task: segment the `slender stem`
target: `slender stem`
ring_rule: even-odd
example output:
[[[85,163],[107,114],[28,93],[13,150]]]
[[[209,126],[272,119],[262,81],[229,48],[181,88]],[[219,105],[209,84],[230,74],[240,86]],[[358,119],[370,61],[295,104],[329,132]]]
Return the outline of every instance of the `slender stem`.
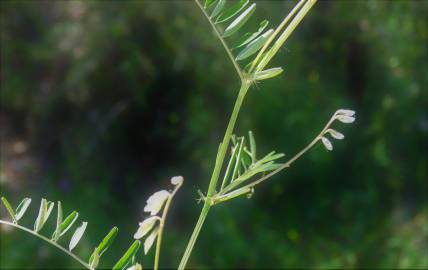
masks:
[[[187,246],[179,266],[179,270],[183,270],[186,265],[202,227],[210,209],[213,204],[213,197],[216,193],[216,189],[226,152],[228,148],[231,136],[244,98],[251,84],[251,81],[247,80],[233,56],[229,48],[213,22],[211,20],[206,12],[198,0],[194,1],[208,20],[218,38],[222,44],[235,68],[241,80],[241,87],[232,112],[220,149],[216,159],[214,169],[210,181],[207,194],[205,198],[204,204],[196,225]],[[304,15],[300,17],[301,12],[298,13],[288,28],[284,31],[288,33],[287,37],[292,31]],[[285,41],[283,33],[279,39],[283,38],[282,43]],[[276,49],[275,46],[279,42],[276,42],[272,49]],[[308,0],[309,3],[317,0]],[[304,6],[304,11],[307,11]],[[288,29],[292,30],[287,32]]]
[[[235,155],[237,150],[237,146],[235,147],[233,147],[230,159],[226,169],[226,173],[225,171],[223,179],[220,189],[220,191],[223,190],[223,189],[227,184],[230,172],[231,172],[231,168],[235,159],[236,155]]]
[[[223,139],[219,155],[218,160],[215,165],[208,189],[207,198],[211,198],[211,196],[215,193],[215,189],[217,184],[220,172],[222,168],[223,161],[229,145],[233,130],[234,129],[239,112],[246,94],[250,86],[250,82],[245,81],[242,84],[236,101]]]
[[[227,54],[234,66],[237,73],[241,80],[241,82],[244,78],[243,74],[231,51],[229,47],[227,45],[225,41],[215,25],[203,7],[199,2],[198,0],[195,0],[195,2],[201,10],[209,22],[213,29],[216,35],[222,44]]]
[[[157,270],[159,265],[160,251],[163,233],[164,226],[169,208],[172,200],[174,196],[180,187],[181,187],[182,183],[178,183],[180,184],[176,185],[173,191],[167,200],[160,220],[159,230],[156,247],[154,265],[154,270]]]
[[[292,10],[275,30],[274,32],[265,43],[253,61],[249,70],[250,74],[251,73],[265,51],[270,44],[273,40],[279,33],[282,29],[300,8],[306,0],[300,0],[298,4],[296,4],[294,8]]]
[[[272,58],[282,46],[284,42],[285,42],[309,11],[316,2],[318,0],[308,0],[305,4],[299,11],[287,27],[269,50],[257,65],[255,72],[261,71],[269,62]]]
[[[264,176],[257,180],[251,183],[241,187],[233,192],[237,191],[246,190],[247,190],[264,181],[281,171],[286,168],[290,167],[291,164],[299,158],[316,144],[317,142],[323,135],[333,122],[335,119],[336,114],[333,115],[333,116],[324,127],[320,133],[304,148],[295,155],[280,167],[277,169]],[[221,192],[217,195],[221,196],[225,194],[233,188],[232,186],[228,186]]]
[[[198,236],[200,232],[208,213],[211,206],[208,202],[209,201],[205,201],[204,205],[201,212],[190,239],[187,246],[184,254],[182,258],[179,266],[178,269],[181,270],[185,269],[185,267],[192,251]]]
[[[216,191],[216,188],[222,166],[229,144],[236,121],[238,115],[243,101],[246,94],[250,86],[250,82],[244,80],[241,85],[241,87],[232,112],[221,146],[210,181],[207,194],[205,200],[203,207],[196,225],[187,246],[184,254],[181,260],[179,267],[180,270],[184,269],[186,265],[198,236],[211,206],[212,206],[212,197]]]
[[[27,228],[17,224],[10,222],[2,220],[0,220],[0,224],[2,224],[17,228],[41,239],[52,245],[60,250],[77,261],[79,263],[86,268],[91,270],[95,270],[93,268],[89,266],[89,265],[74,254],[69,251],[55,242],[52,241],[44,236],[37,233]]]

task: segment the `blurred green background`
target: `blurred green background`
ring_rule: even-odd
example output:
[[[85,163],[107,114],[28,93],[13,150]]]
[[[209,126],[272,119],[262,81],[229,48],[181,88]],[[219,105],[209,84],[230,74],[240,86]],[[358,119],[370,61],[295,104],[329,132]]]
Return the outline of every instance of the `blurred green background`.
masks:
[[[1,1],[1,102],[0,121],[1,155],[1,192],[15,205],[25,196],[35,199],[22,223],[30,227],[36,216],[40,197],[63,201],[64,211],[78,210],[84,220],[90,221],[86,235],[75,251],[85,258],[113,225],[119,226],[120,232],[114,246],[102,260],[101,267],[111,267],[130,243],[138,222],[142,220],[145,201],[153,192],[168,187],[170,176],[183,175],[186,181],[174,201],[164,237],[161,267],[177,267],[202,205],[196,203],[198,189],[206,190],[218,144],[222,137],[239,85],[234,69],[203,15],[192,1]],[[428,268],[428,262],[428,93],[427,89],[428,71],[428,1],[350,1],[320,1],[312,10],[276,57],[272,66],[282,66],[286,70],[280,77],[262,83],[248,93],[235,133],[242,135],[254,130],[260,154],[275,150],[284,152],[289,158],[312,140],[337,108],[351,108],[357,111],[357,121],[352,125],[335,125],[347,138],[334,143],[334,151],[328,152],[319,144],[290,168],[257,188],[252,199],[240,198],[214,208],[210,213],[188,265],[192,268],[335,268]],[[27,234],[1,227],[1,268],[58,268],[79,267],[74,262],[55,249]],[[267,18],[276,26],[293,6],[294,1],[258,1],[258,10],[241,34],[256,28],[261,19]],[[153,252],[143,258],[143,266],[151,268]],[[53,220],[42,232],[49,236],[54,227]],[[7,219],[3,206],[0,217]],[[60,242],[66,245],[69,236]]]

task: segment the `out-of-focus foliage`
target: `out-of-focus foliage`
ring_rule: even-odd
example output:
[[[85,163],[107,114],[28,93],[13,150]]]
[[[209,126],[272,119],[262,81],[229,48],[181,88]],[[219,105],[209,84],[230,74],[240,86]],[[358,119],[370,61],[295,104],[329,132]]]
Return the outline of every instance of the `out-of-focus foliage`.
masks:
[[[141,216],[146,197],[165,184],[172,175],[183,175],[186,179],[181,193],[177,194],[166,229],[161,266],[177,266],[200,209],[196,202],[198,188],[205,190],[218,146],[239,84],[234,70],[203,16],[191,1],[1,1],[1,100],[0,125],[1,147],[1,191],[15,204],[22,197],[46,197],[53,201],[62,200],[65,213],[77,208],[89,223],[85,238],[74,251],[87,255],[113,225],[120,228],[116,243],[109,252],[118,256],[127,246]],[[274,148],[290,156],[312,139],[332,113],[339,107],[354,108],[359,115],[356,124],[343,130],[347,139],[336,144],[332,153],[318,146],[285,172],[258,188],[251,200],[243,199],[220,205],[211,212],[189,263],[188,267],[428,267],[428,186],[428,144],[428,56],[428,2],[424,1],[319,1],[273,62],[285,70],[282,75],[251,90],[244,104],[236,133],[244,134],[250,129],[256,131],[260,154]],[[77,267],[70,260],[37,240],[2,226],[0,267]],[[293,5],[290,1],[258,1],[258,14],[277,24]],[[21,223],[33,221],[38,210],[31,206]],[[118,257],[107,255],[101,266],[111,267]],[[257,29],[260,19],[250,22],[247,31]],[[52,231],[56,226],[52,221],[44,225]],[[149,266],[152,254],[143,261]],[[2,219],[7,214],[2,207]]]

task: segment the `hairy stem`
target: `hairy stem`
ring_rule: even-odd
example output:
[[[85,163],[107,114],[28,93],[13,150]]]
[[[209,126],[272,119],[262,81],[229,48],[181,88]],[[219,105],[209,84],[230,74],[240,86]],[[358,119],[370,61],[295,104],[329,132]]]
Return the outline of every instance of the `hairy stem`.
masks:
[[[247,92],[250,86],[250,82],[246,81],[242,81],[241,87],[232,112],[220,149],[211,178],[209,185],[208,190],[203,207],[196,225],[187,246],[184,254],[181,260],[179,267],[180,270],[184,269],[186,265],[201,229],[204,222],[212,204],[212,197],[216,191],[216,188],[222,166],[229,144],[232,134],[242,103]]]
[[[27,228],[17,224],[10,222],[2,220],[0,220],[0,224],[2,224],[16,228],[26,232],[43,240],[55,247],[57,248],[66,254],[71,257],[87,269],[93,270],[95,270],[91,267],[85,262],[65,248],[56,243],[57,242],[52,241],[44,236],[37,233]]]

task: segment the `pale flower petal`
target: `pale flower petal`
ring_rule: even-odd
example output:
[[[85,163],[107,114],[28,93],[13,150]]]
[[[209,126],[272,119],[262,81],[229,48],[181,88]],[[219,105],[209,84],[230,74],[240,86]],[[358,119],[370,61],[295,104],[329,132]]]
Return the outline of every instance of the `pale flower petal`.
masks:
[[[331,144],[330,140],[326,139],[328,138],[323,137],[321,138],[322,142],[327,150],[331,151],[333,148],[332,144]]]
[[[182,176],[175,176],[171,178],[171,183],[174,185],[180,185],[182,184],[184,179],[183,178]]]
[[[355,111],[347,109],[340,109],[338,110],[337,110],[336,114],[338,115],[351,116],[351,117],[355,115]]]
[[[341,140],[344,139],[344,135],[341,133],[333,129],[328,129],[327,132],[330,133],[331,136],[335,139]]]
[[[146,239],[144,243],[144,253],[147,254],[154,242],[157,236],[159,231],[159,227],[155,229],[151,232],[151,233]]]
[[[353,123],[355,121],[355,117],[351,116],[343,115],[339,115],[336,117],[340,122],[345,123]]]
[[[153,227],[156,223],[156,221],[160,218],[156,216],[152,216],[139,223],[139,227],[137,231],[134,235],[134,239],[140,239],[146,235]]]
[[[150,212],[152,216],[153,215],[156,215],[162,208],[165,202],[170,195],[170,193],[169,192],[165,190],[160,190],[162,191],[159,191],[150,196],[148,200],[147,199],[147,204],[144,209],[145,212]]]

